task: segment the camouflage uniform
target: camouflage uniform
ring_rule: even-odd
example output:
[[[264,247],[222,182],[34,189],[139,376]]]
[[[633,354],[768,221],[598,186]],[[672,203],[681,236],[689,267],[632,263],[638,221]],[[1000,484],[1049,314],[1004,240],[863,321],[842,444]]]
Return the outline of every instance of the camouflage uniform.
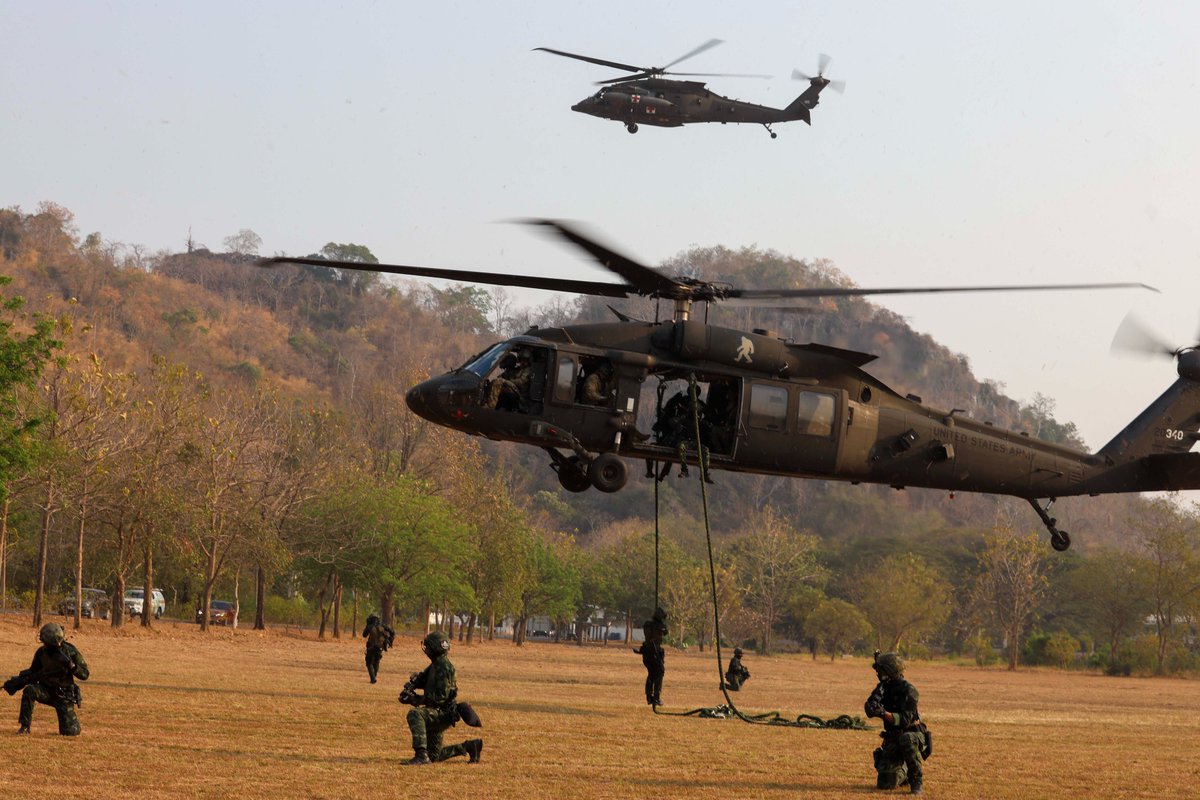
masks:
[[[750,671],[741,664],[742,649],[736,648],[725,675],[725,680],[727,688],[732,691],[738,691],[741,687],[750,677]]]
[[[503,395],[508,394],[516,397],[512,410],[519,410],[519,400],[528,395],[532,374],[532,368],[527,357],[521,357],[515,364],[503,370],[501,374],[490,382],[488,394],[484,404],[489,408],[498,408]]]
[[[377,676],[383,653],[390,647],[394,639],[394,630],[388,626],[384,625],[377,616],[371,615],[367,620],[362,636],[367,639],[365,661],[371,684],[377,682]]]
[[[593,405],[607,405],[611,399],[609,384],[612,376],[612,368],[603,364],[585,378],[581,390],[581,399],[583,403]]]
[[[472,762],[478,762],[483,740],[471,740],[448,746],[443,745],[443,733],[458,722],[456,671],[448,657],[449,642],[443,634],[435,632],[428,635],[423,642],[424,651],[431,659],[431,663],[416,680],[416,685],[424,687],[424,694],[416,700],[421,704],[408,712],[407,721],[412,737],[412,744],[416,756],[406,764],[421,764],[440,761],[467,754]]]
[[[883,721],[882,744],[872,753],[877,774],[877,789],[891,789],[907,783],[914,794],[921,793],[923,782],[923,752],[927,746],[927,736],[918,711],[918,690],[903,678],[903,663],[897,655],[889,653],[876,657],[875,668],[880,681],[865,705],[867,716],[879,716]],[[880,711],[890,712],[891,721],[882,715]]]
[[[43,626],[40,637],[44,644],[36,651],[30,667],[32,671],[50,673],[25,686],[23,690],[19,714],[20,732],[29,732],[35,702],[53,707],[57,715],[60,735],[77,737],[81,732],[81,725],[73,707],[80,702],[79,691],[74,679],[87,680],[90,674],[89,669],[82,655],[74,645],[63,640],[63,629],[54,622]]]

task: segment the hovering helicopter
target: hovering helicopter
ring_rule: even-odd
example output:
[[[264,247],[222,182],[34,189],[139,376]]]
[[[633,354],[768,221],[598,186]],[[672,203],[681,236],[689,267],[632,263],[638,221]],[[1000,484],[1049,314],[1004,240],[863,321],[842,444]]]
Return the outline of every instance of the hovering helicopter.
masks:
[[[291,263],[621,298],[639,296],[669,300],[674,306],[670,321],[643,321],[616,311],[619,322],[536,328],[487,348],[455,370],[413,386],[405,397],[410,408],[426,420],[470,434],[542,447],[565,490],[616,492],[628,482],[628,458],[645,461],[648,476],[661,480],[674,464],[718,470],[1006,495],[1027,499],[1045,526],[1055,550],[1067,550],[1071,539],[1048,513],[1058,497],[1200,488],[1200,453],[1190,453],[1200,435],[1200,352],[1195,346],[1171,350],[1134,325],[1113,344],[1168,354],[1175,360],[1179,377],[1159,398],[1095,454],[1044,441],[965,417],[961,408],[934,409],[913,395],[902,396],[862,369],[875,355],[814,343],[795,343],[761,329],[748,332],[692,320],[694,302],[763,305],[813,298],[942,292],[1119,288],[1152,288],[1140,283],[906,288],[823,288],[749,290],[690,277],[670,277],[618,253],[560,221],[533,220],[586,252],[626,283],[607,283],[487,272],[279,257],[259,263]]]
[[[703,82],[667,79],[665,75],[700,77],[771,77],[763,75],[668,72],[668,68],[723,43],[718,39],[712,39],[662,67],[642,67],[541,47],[536,50],[636,73],[598,82],[603,87],[596,93],[571,107],[575,111],[622,122],[631,134],[638,132],[639,123],[663,127],[677,127],[685,124],[705,122],[762,124],[773,140],[778,136],[770,127],[776,123],[801,120],[811,125],[811,110],[818,105],[820,92],[828,86],[839,92],[844,91],[844,82],[829,80],[823,76],[831,61],[829,56],[821,55],[817,76],[809,76],[795,69],[792,78],[808,80],[810,86],[783,110],[731,99],[711,92]]]

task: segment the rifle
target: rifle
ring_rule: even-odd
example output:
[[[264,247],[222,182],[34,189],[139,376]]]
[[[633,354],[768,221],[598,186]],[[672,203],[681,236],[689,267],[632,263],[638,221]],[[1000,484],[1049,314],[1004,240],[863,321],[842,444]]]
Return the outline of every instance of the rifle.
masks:
[[[482,727],[481,719],[468,702],[463,701],[451,700],[451,706],[454,712],[452,725],[461,720],[470,727]],[[419,679],[423,677],[423,672],[414,672],[403,686],[398,699],[400,703],[416,706],[424,705],[424,696],[416,694],[416,689]]]
[[[884,687],[881,681],[872,692],[864,705],[864,710],[868,718],[873,717],[882,717],[885,710],[883,706],[884,691]]]
[[[54,677],[64,673],[70,673],[75,666],[70,657],[60,651],[60,665],[48,670],[31,668],[24,670],[6,680],[3,685],[3,689],[11,696],[31,684],[37,683],[45,678]],[[80,704],[78,686],[73,686],[74,691],[71,698],[76,705]]]

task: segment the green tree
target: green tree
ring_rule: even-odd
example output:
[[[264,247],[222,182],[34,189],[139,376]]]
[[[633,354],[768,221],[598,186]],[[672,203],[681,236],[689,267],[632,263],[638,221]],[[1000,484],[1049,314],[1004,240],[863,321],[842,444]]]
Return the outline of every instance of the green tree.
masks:
[[[1181,509],[1167,498],[1156,498],[1148,501],[1147,507],[1131,524],[1140,547],[1149,561],[1149,599],[1156,635],[1155,671],[1160,674],[1166,671],[1169,648],[1181,635],[1182,621],[1194,615],[1200,602],[1200,525],[1195,506],[1189,511]]]
[[[853,583],[851,593],[858,607],[870,622],[876,633],[876,647],[895,652],[903,640],[918,640],[937,629],[947,618],[952,608],[951,587],[938,571],[918,556],[908,553],[887,557],[859,573]]]
[[[744,535],[730,548],[729,555],[742,591],[745,609],[755,617],[760,634],[760,653],[769,654],[772,648],[774,628],[785,612],[791,599],[803,586],[822,584],[827,577],[827,572],[816,559],[817,539],[811,535],[798,532],[768,506],[749,521]]]
[[[834,598],[824,600],[811,612],[805,621],[805,630],[818,644],[829,652],[831,660],[854,645],[866,639],[871,633],[872,627],[866,616],[857,608],[846,601]]]
[[[1143,554],[1106,549],[1083,559],[1067,578],[1068,593],[1086,609],[1087,621],[1107,640],[1109,659],[1115,658],[1124,639],[1139,632],[1147,615],[1151,612],[1150,591],[1151,564]]]

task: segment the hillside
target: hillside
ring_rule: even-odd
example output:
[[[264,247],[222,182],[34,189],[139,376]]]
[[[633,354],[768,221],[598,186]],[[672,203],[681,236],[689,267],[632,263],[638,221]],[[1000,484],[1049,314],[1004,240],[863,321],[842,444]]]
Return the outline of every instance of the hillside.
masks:
[[[251,255],[197,251],[147,255],[139,249],[108,244],[99,233],[80,238],[68,210],[47,204],[31,215],[14,208],[0,212],[0,273],[13,276],[12,292],[26,296],[32,310],[76,320],[71,349],[96,353],[109,368],[139,372],[159,358],[198,371],[216,383],[267,384],[296,399],[327,404],[360,432],[373,459],[393,460],[432,475],[446,452],[429,442],[458,447],[474,444],[460,435],[430,430],[403,407],[402,392],[416,381],[455,366],[496,339],[534,323],[611,320],[605,301],[588,297],[506,314],[487,291],[472,287],[434,289],[381,280],[377,276],[301,267],[257,268]],[[1051,416],[1052,401],[1042,398],[1032,407],[1009,399],[996,383],[974,376],[968,360],[911,329],[901,317],[864,299],[840,299],[804,315],[769,309],[711,309],[708,320],[719,325],[775,330],[797,341],[812,341],[879,354],[870,370],[901,393],[914,392],[935,406],[965,409],[969,415],[1053,441],[1077,444],[1074,426]],[[988,529],[1000,515],[1031,531],[1040,527],[1025,503],[992,497],[848,485],[770,477],[721,475],[713,495],[717,531],[734,532],[751,511],[768,504],[787,510],[797,524],[828,540],[904,539],[934,549],[947,534]],[[619,520],[647,518],[653,510],[652,482],[636,479],[618,495],[561,492],[540,450],[485,443],[479,445],[514,495],[554,526],[587,535]],[[830,263],[799,261],[772,251],[717,247],[680,253],[664,269],[747,286],[796,287],[852,283]],[[1136,510],[1137,498],[1108,497],[1061,501],[1055,512],[1081,548],[1121,543],[1124,521]],[[698,542],[697,489],[673,478],[662,485],[664,507],[683,542]],[[654,318],[652,301],[629,301],[621,309],[636,317]]]

